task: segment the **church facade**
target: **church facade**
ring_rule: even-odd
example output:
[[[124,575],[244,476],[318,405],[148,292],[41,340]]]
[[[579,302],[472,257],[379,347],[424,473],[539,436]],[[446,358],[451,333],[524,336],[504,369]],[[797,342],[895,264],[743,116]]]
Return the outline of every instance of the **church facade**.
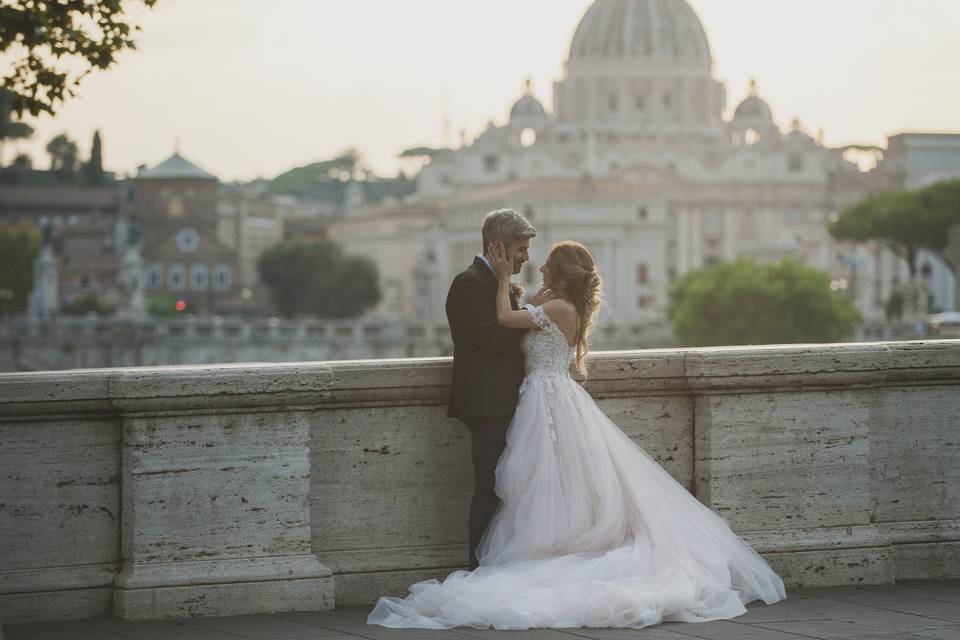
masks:
[[[527,214],[538,231],[527,269],[519,278],[528,289],[539,284],[538,270],[552,242],[563,239],[581,240],[594,252],[605,279],[606,322],[625,326],[664,320],[669,285],[687,271],[744,255],[771,262],[790,256],[828,273],[838,289],[846,289],[867,317],[878,319],[903,265],[878,247],[841,245],[830,238],[826,227],[835,214],[869,194],[902,185],[882,164],[861,168],[844,148],[828,148],[798,120],[781,123],[754,83],[727,119],[727,90],[714,74],[714,63],[706,32],[687,0],[597,0],[586,12],[573,37],[563,75],[553,86],[553,110],[547,110],[528,83],[503,124],[492,123],[474,140],[437,153],[420,173],[416,200],[435,203],[441,214],[431,238],[430,257],[435,273],[410,278],[403,295],[414,296],[425,277],[440,289],[431,297],[442,300],[447,282],[480,250],[479,225],[485,212],[506,206]]]

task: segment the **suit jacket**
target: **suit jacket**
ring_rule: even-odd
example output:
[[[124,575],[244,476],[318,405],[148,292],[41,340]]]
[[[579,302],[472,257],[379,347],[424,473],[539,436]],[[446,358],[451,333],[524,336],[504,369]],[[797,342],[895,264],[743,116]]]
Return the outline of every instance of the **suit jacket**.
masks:
[[[519,388],[524,376],[523,356],[518,343],[528,330],[504,328],[498,325],[496,319],[497,277],[478,255],[469,267],[455,276],[448,293],[445,308],[454,347],[453,378],[447,416],[458,417],[464,422],[473,418],[506,416],[513,413],[517,404]],[[517,301],[511,296],[511,306],[517,309]]]

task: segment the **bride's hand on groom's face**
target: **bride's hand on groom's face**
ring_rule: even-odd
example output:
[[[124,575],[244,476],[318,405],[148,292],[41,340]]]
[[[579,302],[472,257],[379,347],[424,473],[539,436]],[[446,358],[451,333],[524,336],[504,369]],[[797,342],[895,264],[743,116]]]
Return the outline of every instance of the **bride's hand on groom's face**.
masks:
[[[503,242],[498,241],[490,244],[490,257],[491,263],[495,271],[502,280],[504,278],[509,279],[513,272],[513,265],[512,261],[507,254],[506,248]]]

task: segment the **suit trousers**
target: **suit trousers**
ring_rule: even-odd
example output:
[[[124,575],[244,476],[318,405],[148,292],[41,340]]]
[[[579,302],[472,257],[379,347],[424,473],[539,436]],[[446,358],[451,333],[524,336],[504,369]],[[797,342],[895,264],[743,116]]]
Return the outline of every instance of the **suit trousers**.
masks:
[[[471,453],[474,470],[474,493],[471,503],[469,522],[469,567],[471,571],[479,565],[476,554],[479,543],[495,512],[501,501],[495,491],[495,474],[497,463],[506,446],[506,434],[513,416],[511,415],[496,417],[481,417],[463,420],[471,435]]]

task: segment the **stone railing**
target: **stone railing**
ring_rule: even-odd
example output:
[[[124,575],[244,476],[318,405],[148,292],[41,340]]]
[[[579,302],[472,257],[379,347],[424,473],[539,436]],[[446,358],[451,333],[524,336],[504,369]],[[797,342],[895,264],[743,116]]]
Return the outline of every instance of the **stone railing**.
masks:
[[[182,318],[155,319],[132,321],[107,318],[62,318],[40,322],[20,320],[0,322],[0,372],[35,371],[101,367],[122,367],[247,362],[290,362],[444,356],[453,353],[448,326],[444,321],[344,320],[287,320],[275,318],[248,319],[186,316]],[[599,350],[672,346],[673,342],[669,326],[664,321],[632,326],[601,326],[592,340]]]
[[[444,575],[465,563],[471,470],[466,429],[445,415],[451,361],[441,358],[297,364],[111,369],[0,375],[0,616],[6,621],[113,616],[130,619],[308,609],[369,603],[382,594],[403,594],[409,582]],[[960,341],[596,353],[587,388],[618,425],[770,561],[788,585],[880,584],[903,578],[960,578]]]

